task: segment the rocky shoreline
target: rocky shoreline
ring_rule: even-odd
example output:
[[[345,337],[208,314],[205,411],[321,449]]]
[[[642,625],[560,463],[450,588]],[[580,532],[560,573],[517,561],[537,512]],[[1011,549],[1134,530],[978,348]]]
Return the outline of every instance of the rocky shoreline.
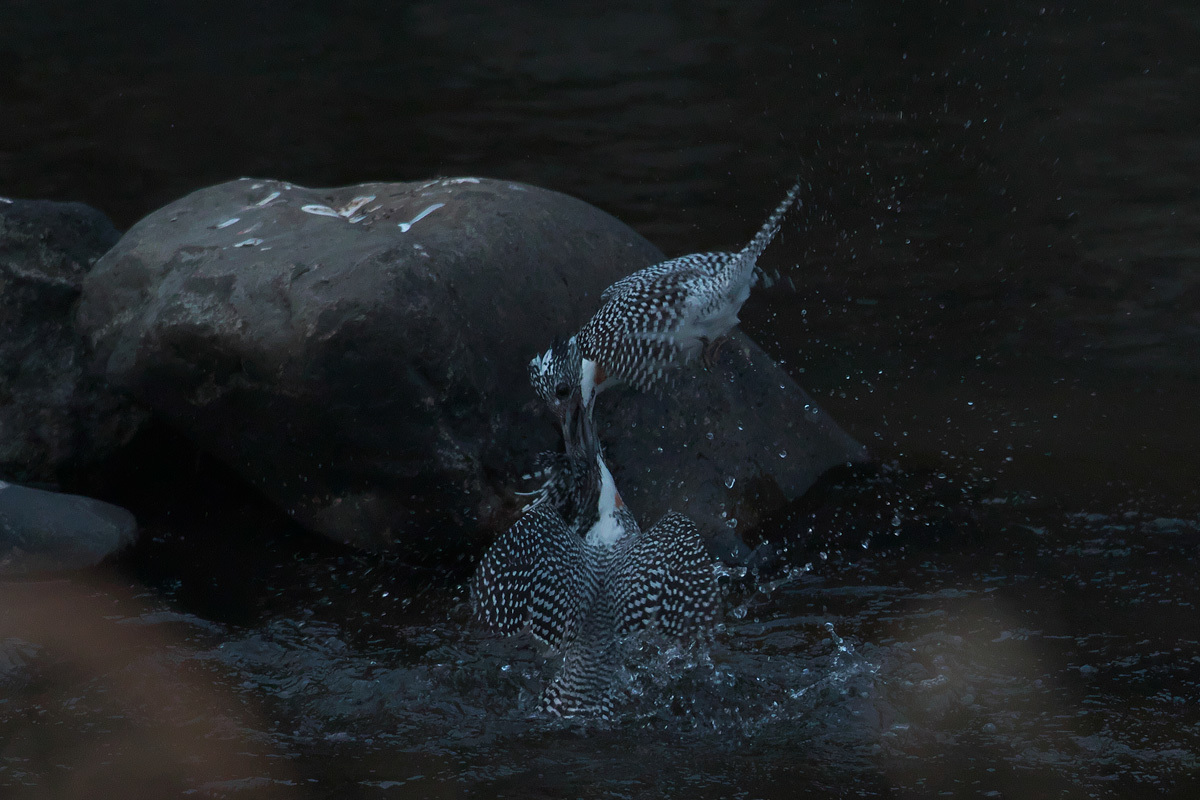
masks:
[[[423,558],[446,558],[477,550],[515,517],[530,453],[555,448],[555,429],[537,410],[523,366],[550,338],[576,329],[612,281],[663,258],[659,250],[624,224],[580,200],[528,185],[471,177],[411,183],[375,183],[332,189],[309,189],[280,181],[242,179],[199,190],[147,216],[119,239],[102,215],[82,205],[21,201],[0,204],[0,311],[6,335],[0,345],[1,479],[70,489],[79,469],[100,470],[154,415],[222,462],[304,528],[338,542]],[[737,558],[734,535],[798,497],[829,467],[865,460],[867,454],[749,339],[737,333],[712,370],[693,370],[669,396],[606,404],[601,414],[622,489],[649,520],[671,509],[687,511],[717,550]],[[124,533],[111,539],[114,550],[133,537]]]

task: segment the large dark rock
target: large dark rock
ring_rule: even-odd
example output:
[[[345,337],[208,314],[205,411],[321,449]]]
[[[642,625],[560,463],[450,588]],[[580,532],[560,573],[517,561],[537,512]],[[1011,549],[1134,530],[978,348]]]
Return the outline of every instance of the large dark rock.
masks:
[[[513,491],[538,450],[557,447],[556,436],[536,405],[526,379],[526,361],[594,312],[601,290],[617,278],[663,257],[657,249],[620,222],[579,200],[530,186],[470,178],[312,190],[274,181],[242,180],[197,191],[138,222],[87,278],[78,319],[94,345],[100,370],[243,474],[304,525],[333,538],[368,547],[398,541],[412,551],[465,548],[462,534],[488,536],[515,515]],[[798,495],[828,466],[862,457],[861,449],[832,424],[803,410],[812,401],[753,345],[739,336],[723,362],[740,373],[733,383],[722,370],[699,374],[668,398],[603,397],[605,433],[631,503],[645,520],[672,505],[712,528],[743,506],[780,503]]]
[[[50,570],[75,569],[92,566],[133,541],[137,528],[133,515],[125,509],[87,497],[41,490],[0,481],[0,575]]]
[[[109,389],[102,378],[84,373],[87,356],[84,342],[75,329],[75,311],[83,278],[97,258],[118,240],[119,234],[103,214],[82,204],[1,199],[0,204],[0,476],[23,481],[56,482],[63,467],[79,467],[98,461],[129,439],[144,416],[127,399]]]

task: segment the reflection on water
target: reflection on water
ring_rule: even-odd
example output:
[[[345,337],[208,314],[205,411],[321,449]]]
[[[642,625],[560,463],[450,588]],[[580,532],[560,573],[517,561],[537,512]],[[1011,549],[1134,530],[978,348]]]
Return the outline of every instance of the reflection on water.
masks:
[[[367,797],[385,795],[857,796],[1192,796],[1200,742],[1194,565],[1200,515],[1200,419],[1194,409],[1200,382],[1200,104],[1193,48],[1200,17],[1193,3],[1008,4],[985,11],[935,3],[535,4],[517,9],[475,1],[204,6],[111,1],[101,16],[63,0],[0,5],[0,195],[86,200],[125,224],[197,186],[248,173],[316,185],[474,173],[527,181],[582,196],[631,223],[671,255],[741,243],[797,171],[813,182],[802,213],[764,260],[792,277],[797,290],[755,294],[744,324],[885,466],[831,477],[764,530],[762,574],[731,580],[727,626],[706,651],[635,653],[626,678],[629,700],[611,727],[533,718],[533,701],[554,665],[529,642],[490,639],[470,625],[459,579],[353,555],[238,516],[237,498],[140,499],[150,536],[106,577],[4,585],[0,615],[0,786],[36,797],[130,796]]]

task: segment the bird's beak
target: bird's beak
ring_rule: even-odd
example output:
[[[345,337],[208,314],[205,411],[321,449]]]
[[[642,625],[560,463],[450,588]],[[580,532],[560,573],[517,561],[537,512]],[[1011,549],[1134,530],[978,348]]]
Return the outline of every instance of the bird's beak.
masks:
[[[563,426],[564,444],[569,457],[592,459],[599,449],[598,440],[590,414],[583,404],[581,392],[577,386],[565,403]]]

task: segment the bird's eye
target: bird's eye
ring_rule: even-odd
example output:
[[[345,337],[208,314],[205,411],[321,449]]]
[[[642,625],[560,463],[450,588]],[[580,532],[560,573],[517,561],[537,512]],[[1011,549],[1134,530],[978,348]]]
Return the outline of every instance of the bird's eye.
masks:
[[[564,382],[559,382],[555,388],[555,393],[558,398],[565,399],[570,393],[570,388],[568,384]]]

